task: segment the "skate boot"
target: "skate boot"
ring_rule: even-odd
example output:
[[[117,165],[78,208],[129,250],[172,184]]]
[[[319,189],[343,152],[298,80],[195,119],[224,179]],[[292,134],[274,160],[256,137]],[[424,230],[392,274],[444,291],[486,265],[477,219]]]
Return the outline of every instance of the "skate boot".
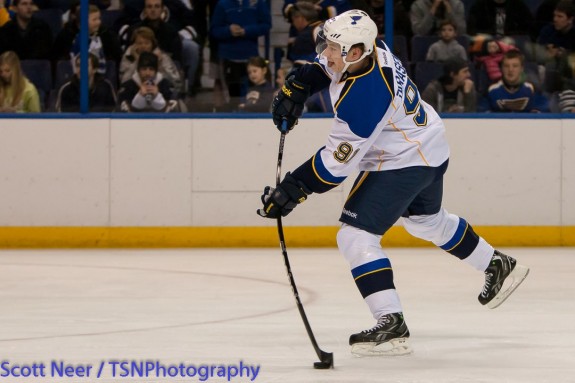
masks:
[[[489,265],[485,271],[485,283],[482,291],[477,298],[481,304],[486,305],[492,310],[502,304],[514,290],[518,287],[528,274],[530,269],[525,266],[518,265],[515,259],[500,252],[495,250]]]
[[[412,350],[409,345],[408,340],[410,334],[403,317],[403,313],[393,313],[382,316],[375,327],[350,336],[349,344],[352,346],[351,350],[352,354],[359,357],[364,356],[378,356],[380,355],[391,356],[411,354]]]

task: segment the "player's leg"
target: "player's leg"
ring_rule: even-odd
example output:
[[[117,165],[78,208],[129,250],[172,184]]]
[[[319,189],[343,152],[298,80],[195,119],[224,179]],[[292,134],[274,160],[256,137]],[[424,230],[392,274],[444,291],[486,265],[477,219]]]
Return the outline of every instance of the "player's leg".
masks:
[[[411,349],[407,341],[409,333],[403,317],[401,304],[393,280],[393,270],[390,262],[380,245],[381,237],[399,218],[410,204],[413,198],[434,179],[429,167],[415,167],[411,168],[379,172],[366,172],[359,175],[345,204],[340,220],[343,224],[337,236],[339,249],[349,263],[356,285],[368,306],[373,316],[378,322],[374,328],[350,336],[351,352],[357,355],[400,355],[410,353]]]
[[[361,229],[349,225],[343,224],[337,235],[338,247],[350,265],[352,274],[357,287],[378,323],[374,328],[351,335],[349,342],[352,347],[351,352],[355,355],[361,356],[378,355],[400,355],[412,353],[408,341],[409,331],[403,318],[401,303],[393,282],[393,271],[389,260],[380,245],[381,235],[373,234]]]
[[[528,274],[529,268],[518,264],[515,259],[496,250],[473,230],[472,226],[464,219],[448,212],[441,207],[443,183],[443,173],[438,170],[437,179],[419,194],[412,202],[407,210],[408,217],[404,217],[404,227],[408,232],[416,237],[432,242],[439,247],[480,271],[485,273],[485,284],[478,298],[480,303],[492,308],[499,306],[519,285]]]

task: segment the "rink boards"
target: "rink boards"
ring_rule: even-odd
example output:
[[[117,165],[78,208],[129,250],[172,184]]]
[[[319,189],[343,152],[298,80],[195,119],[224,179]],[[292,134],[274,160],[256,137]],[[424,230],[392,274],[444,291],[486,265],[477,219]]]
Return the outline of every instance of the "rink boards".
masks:
[[[3,119],[0,128],[0,247],[124,247],[277,246],[274,221],[260,218],[255,214],[263,186],[275,183],[279,134],[268,119]],[[445,119],[452,154],[445,187],[444,207],[474,224],[479,232],[496,244],[508,246],[575,246],[575,119]],[[312,196],[284,221],[289,246],[334,246],[340,211],[354,179],[325,194]],[[323,146],[332,119],[303,119],[286,140],[283,172],[293,169]],[[385,240],[388,246],[418,246],[424,243],[411,238],[400,226],[393,228]]]

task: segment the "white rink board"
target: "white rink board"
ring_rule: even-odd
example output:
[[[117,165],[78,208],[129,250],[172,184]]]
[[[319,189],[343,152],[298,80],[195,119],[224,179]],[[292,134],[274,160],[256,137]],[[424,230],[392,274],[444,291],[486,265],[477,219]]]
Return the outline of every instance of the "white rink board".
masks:
[[[575,225],[575,128],[569,128],[563,129],[562,139],[563,147],[562,173],[563,177],[562,183],[563,187],[562,194],[562,225]]]
[[[4,119],[0,127],[0,187],[3,197],[0,201],[0,226],[264,226],[273,224],[255,216],[262,188],[275,183],[279,134],[268,119],[146,119],[18,120]],[[472,220],[475,225],[524,225],[555,226],[575,224],[575,206],[572,198],[575,194],[575,120],[549,120],[445,119],[452,153],[445,189],[445,208]],[[294,169],[324,144],[332,119],[302,119],[297,127],[286,137],[283,173]],[[321,196],[313,195],[299,210],[299,214],[287,217],[286,226],[335,226],[354,176],[343,185]]]
[[[76,225],[105,226],[109,224],[109,197],[110,137],[108,120],[0,120],[0,226],[59,226]]]

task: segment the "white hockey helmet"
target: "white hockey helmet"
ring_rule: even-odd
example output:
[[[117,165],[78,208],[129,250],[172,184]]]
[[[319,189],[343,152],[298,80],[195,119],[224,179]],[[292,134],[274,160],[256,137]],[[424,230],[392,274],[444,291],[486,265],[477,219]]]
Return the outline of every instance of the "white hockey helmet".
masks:
[[[356,62],[362,59],[373,52],[374,48],[375,40],[377,38],[378,30],[375,23],[366,12],[359,10],[350,10],[334,17],[326,21],[318,34],[316,41],[316,52],[319,54],[325,50],[328,41],[336,43],[340,45],[341,53],[342,57],[346,57],[352,46],[360,43],[364,45],[364,53]]]

